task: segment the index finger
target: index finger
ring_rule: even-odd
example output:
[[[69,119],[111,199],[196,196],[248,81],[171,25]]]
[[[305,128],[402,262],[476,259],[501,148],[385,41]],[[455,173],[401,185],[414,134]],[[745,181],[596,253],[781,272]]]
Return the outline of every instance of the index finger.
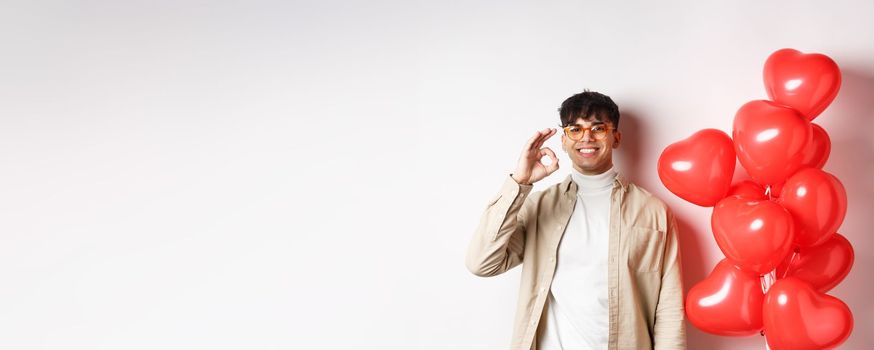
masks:
[[[532,138],[528,140],[524,149],[527,150],[531,150],[537,148],[539,148],[538,143],[543,136],[548,134],[547,128],[543,130],[545,131],[537,131],[533,137]]]
[[[540,139],[534,148],[538,149],[550,138],[556,133],[556,129],[551,129],[551,127],[545,136]]]

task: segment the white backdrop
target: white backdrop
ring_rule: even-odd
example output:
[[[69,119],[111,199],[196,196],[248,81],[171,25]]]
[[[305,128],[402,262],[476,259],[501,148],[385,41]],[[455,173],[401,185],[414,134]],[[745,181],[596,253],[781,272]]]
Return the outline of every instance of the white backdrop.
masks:
[[[856,265],[847,279],[831,293],[848,303],[855,315],[856,329],[843,349],[865,349],[874,341],[874,306],[870,301],[874,256],[870,234],[874,204],[874,142],[870,137],[874,121],[874,3],[866,1],[736,1],[713,4],[703,2],[337,1],[1,1],[0,15],[0,349],[503,349],[509,346],[520,268],[491,279],[476,278],[464,268],[464,253],[482,209],[512,169],[524,141],[537,129],[558,126],[557,107],[565,98],[586,88],[609,94],[620,105],[624,136],[617,167],[670,204],[680,218],[687,289],[704,277],[721,257],[709,229],[710,210],[689,204],[668,193],[656,177],[655,162],[662,148],[705,127],[729,131],[734,113],[744,102],[766,97],[760,74],[768,54],[783,47],[828,54],[841,65],[845,82],[835,102],[816,121],[830,133],[834,148],[825,169],[840,177],[849,192],[849,211],[840,231],[856,246]],[[689,326],[689,349],[764,348],[762,337],[728,338],[706,335]],[[563,179],[570,167],[556,136],[546,144],[559,153],[562,169],[534,187],[538,190]]]

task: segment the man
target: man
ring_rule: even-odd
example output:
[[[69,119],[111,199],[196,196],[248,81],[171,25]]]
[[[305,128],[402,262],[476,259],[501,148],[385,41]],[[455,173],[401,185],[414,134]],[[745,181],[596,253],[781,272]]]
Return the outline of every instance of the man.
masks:
[[[643,189],[624,178],[613,166],[612,153],[620,144],[618,106],[608,97],[596,92],[584,91],[565,100],[559,111],[563,132],[562,147],[573,163],[572,173],[561,182],[539,192],[531,193],[532,185],[559,169],[558,159],[552,150],[540,147],[558,130],[548,129],[536,132],[525,144],[515,171],[507,177],[498,195],[491,200],[482,216],[469,248],[466,260],[467,267],[474,275],[485,277],[499,275],[523,263],[522,277],[511,348],[516,350],[589,349],[685,349],[685,334],[682,279],[676,221],[664,203]],[[541,163],[543,156],[551,159],[548,165]]]

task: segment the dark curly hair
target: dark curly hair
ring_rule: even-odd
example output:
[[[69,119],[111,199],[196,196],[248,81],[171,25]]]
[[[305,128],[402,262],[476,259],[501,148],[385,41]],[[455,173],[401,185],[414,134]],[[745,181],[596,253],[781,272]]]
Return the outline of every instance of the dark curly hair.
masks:
[[[559,109],[560,118],[562,127],[572,124],[579,118],[587,119],[592,118],[599,121],[608,121],[612,123],[613,127],[618,129],[620,116],[618,107],[610,97],[597,92],[586,90],[584,92],[576,94],[568,98],[564,101]]]

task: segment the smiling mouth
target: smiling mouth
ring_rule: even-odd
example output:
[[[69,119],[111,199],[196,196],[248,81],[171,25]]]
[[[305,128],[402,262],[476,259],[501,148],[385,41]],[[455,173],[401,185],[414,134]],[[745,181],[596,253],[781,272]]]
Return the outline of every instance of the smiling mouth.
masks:
[[[582,154],[594,154],[597,150],[597,148],[582,148],[577,150],[579,151],[578,152]]]

